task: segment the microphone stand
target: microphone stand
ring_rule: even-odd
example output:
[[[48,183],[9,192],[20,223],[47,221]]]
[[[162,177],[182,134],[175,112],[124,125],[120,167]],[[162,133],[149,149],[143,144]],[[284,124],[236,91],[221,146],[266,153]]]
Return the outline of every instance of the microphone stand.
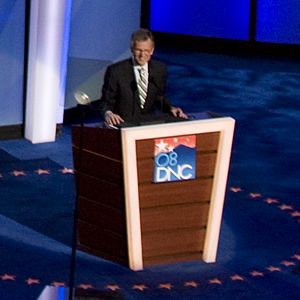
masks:
[[[72,244],[72,248],[70,266],[69,289],[69,300],[73,300],[75,295],[74,283],[75,279],[76,263],[76,253],[77,243],[78,213],[78,206],[80,191],[80,178],[81,170],[82,156],[84,137],[84,122],[86,114],[86,105],[78,104],[77,106],[80,112],[80,122],[79,139],[78,150],[77,171],[75,175],[76,185],[76,191],[75,204],[73,218],[73,225]]]

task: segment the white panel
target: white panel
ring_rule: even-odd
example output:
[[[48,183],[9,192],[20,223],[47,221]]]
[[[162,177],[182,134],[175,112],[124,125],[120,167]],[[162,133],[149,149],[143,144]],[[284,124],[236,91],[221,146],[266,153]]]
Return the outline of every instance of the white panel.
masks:
[[[71,4],[71,0],[43,0],[45,1],[33,0],[31,4],[30,32],[29,49],[28,76],[25,124],[25,137],[34,143],[50,142],[55,140],[56,130],[56,124],[62,122],[62,99],[64,98],[67,55],[67,47],[69,32],[69,27]]]

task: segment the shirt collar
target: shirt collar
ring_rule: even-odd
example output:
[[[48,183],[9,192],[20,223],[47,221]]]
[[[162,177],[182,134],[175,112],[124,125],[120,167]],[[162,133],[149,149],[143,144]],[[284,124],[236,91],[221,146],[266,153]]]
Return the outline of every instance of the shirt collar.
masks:
[[[148,64],[150,63],[147,63],[143,65],[142,66],[137,64],[132,57],[132,59],[134,69],[140,70],[138,69],[143,68],[144,68],[145,71],[148,72]]]

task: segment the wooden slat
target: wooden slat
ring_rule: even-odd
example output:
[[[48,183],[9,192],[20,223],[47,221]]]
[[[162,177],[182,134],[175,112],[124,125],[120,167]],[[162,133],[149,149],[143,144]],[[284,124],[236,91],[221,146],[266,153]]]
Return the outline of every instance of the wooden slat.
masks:
[[[191,180],[176,182],[164,183],[156,184],[152,183],[140,185],[139,188],[140,206],[141,208],[157,206],[166,205],[171,205],[183,203],[209,201],[211,194],[213,179],[211,178],[204,178],[206,179]]]
[[[126,228],[125,211],[120,210],[109,206],[102,205],[94,201],[89,200],[84,198],[79,198],[78,205],[78,217],[80,220],[103,229],[110,231],[116,234],[126,235]]]
[[[168,230],[175,230],[185,228],[204,228],[207,223],[209,204],[207,203],[188,203],[183,205],[167,206],[144,209],[141,210],[141,224],[142,232],[145,233],[153,231]]]
[[[124,190],[123,185],[117,185],[112,183],[108,181],[104,181],[98,178],[81,173],[79,179],[80,182],[79,189],[80,196],[94,201],[100,204],[112,207],[121,210],[125,210],[124,194]]]
[[[205,228],[196,228],[187,230],[183,229],[179,229],[172,231],[164,231],[147,233],[143,233],[142,238],[142,245],[143,257],[148,257],[168,255],[183,253],[196,252],[202,252],[203,248],[205,236]]]
[[[84,126],[84,127],[82,132],[80,126],[74,126],[72,129],[72,137],[73,145],[78,148],[84,149],[90,151],[118,160],[122,160],[122,148],[121,144],[120,131],[114,129],[102,127],[98,128],[93,125],[93,127],[88,126]],[[81,134],[83,134],[82,145],[80,138]]]
[[[196,143],[197,151],[207,151],[216,150],[218,149],[220,134],[220,132],[210,132],[212,133],[207,133],[197,134],[196,137]]]
[[[129,267],[128,258],[122,256],[122,257],[115,255],[112,254],[114,253],[106,252],[102,252],[94,248],[95,247],[91,248],[83,244],[81,244],[77,246],[78,250],[85,252],[98,257],[112,261],[126,266]]]
[[[75,162],[75,170],[78,172],[89,174],[89,175],[100,178],[104,180],[108,180],[117,184],[122,185],[123,181],[123,169],[122,162],[116,161],[103,156],[101,156],[95,153],[84,151],[81,152],[81,159],[79,156],[78,149],[73,149],[74,156]],[[79,159],[80,161],[80,167],[79,164]]]
[[[114,233],[81,221],[79,219],[78,226],[78,231],[79,237],[77,243],[79,249],[84,249],[90,253],[90,254],[94,254],[104,258],[108,258],[114,261],[128,261],[128,256],[126,236],[122,235],[114,234]],[[84,239],[79,238],[84,236]]]
[[[164,264],[169,263],[184,262],[198,260],[202,260],[202,252],[190,252],[188,253],[184,253],[168,255],[149,257],[145,257],[143,260],[144,267],[150,266],[153,265]]]

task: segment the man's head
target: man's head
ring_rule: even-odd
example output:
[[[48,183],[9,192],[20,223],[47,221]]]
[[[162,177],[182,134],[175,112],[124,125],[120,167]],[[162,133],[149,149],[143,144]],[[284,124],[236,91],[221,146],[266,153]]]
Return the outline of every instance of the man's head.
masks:
[[[139,29],[139,30],[132,33],[131,40],[131,49],[135,62],[140,65],[144,65],[145,64],[150,60],[154,50],[154,38],[150,30],[144,29]]]

